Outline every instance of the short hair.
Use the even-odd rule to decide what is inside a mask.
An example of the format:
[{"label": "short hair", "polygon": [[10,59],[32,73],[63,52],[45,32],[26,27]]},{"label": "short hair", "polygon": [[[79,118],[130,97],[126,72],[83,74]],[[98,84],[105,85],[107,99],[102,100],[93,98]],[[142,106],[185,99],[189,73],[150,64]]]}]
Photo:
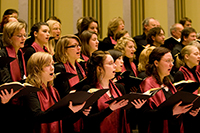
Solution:
[{"label": "short hair", "polygon": [[55,20],[49,20],[46,22],[49,26],[50,30],[50,36],[52,33],[53,28],[52,30],[53,26],[53,25],[58,24],[61,28],[61,26],[60,22],[59,22]]},{"label": "short hair", "polygon": [[152,36],[154,36],[155,38],[155,36],[160,34],[161,32],[161,30],[165,33],[163,29],[164,28],[159,27],[155,27],[151,29],[150,29],[147,35],[147,43],[149,44],[153,44],[154,40],[153,41]]},{"label": "short hair", "polygon": [[115,17],[109,21],[108,27],[108,31],[107,35],[113,37],[114,37],[115,40],[114,33],[118,28],[120,20],[121,21],[124,23],[124,20],[120,17]]},{"label": "short hair", "polygon": [[117,32],[115,36],[115,41],[117,41],[118,40],[126,34],[129,32],[126,30],[121,30]]},{"label": "short hair", "polygon": [[172,31],[176,31],[177,29],[177,25],[181,24],[180,23],[177,23],[173,24],[170,28],[170,32],[172,35]]},{"label": "short hair", "polygon": [[58,21],[61,25],[61,21],[58,17],[54,16],[52,16],[48,18],[45,22],[47,22],[49,20],[53,20]]},{"label": "short hair", "polygon": [[89,41],[93,34],[97,35],[98,36],[95,32],[87,30],[85,30],[85,32],[84,30],[80,36],[80,39],[82,43],[81,50],[82,53],[88,57],[90,57],[89,49],[90,49],[89,45]]},{"label": "short hair", "polygon": [[190,27],[187,27],[183,29],[181,33],[181,43],[184,39],[185,38],[183,37],[188,38],[189,34],[193,33],[194,31],[196,34],[196,30],[194,28]]},{"label": "short hair", "polygon": [[[36,87],[40,88],[41,84],[42,84],[41,75],[42,77],[41,73],[43,72],[43,68],[47,65],[49,65],[53,59],[52,55],[46,52],[37,52],[33,54],[30,58],[27,63],[27,71],[28,75],[26,81],[27,82],[35,86]],[[52,81],[48,83],[48,85],[52,85],[53,83],[53,81]]]},{"label": "short hair", "polygon": [[188,21],[191,23],[192,23],[192,20],[187,17],[184,17],[178,22],[184,26],[187,20]]},{"label": "short hair", "polygon": [[118,41],[116,45],[115,44],[114,49],[118,50],[122,52],[123,56],[125,56],[125,48],[129,41],[132,41],[134,44],[135,50],[137,47],[134,39],[130,37],[121,37]]},{"label": "short hair", "polygon": [[147,17],[149,18],[145,18],[142,23],[143,29],[143,31],[147,30],[145,29],[145,25],[149,25],[149,21],[150,19],[154,19],[155,21],[155,18],[151,17]]},{"label": "short hair", "polygon": [[3,30],[3,36],[2,41],[3,39],[3,45],[6,46],[11,46],[12,44],[11,40],[10,40],[14,33],[19,31],[24,28],[25,30],[25,26],[26,27],[24,23],[16,22],[10,22],[6,24]]},{"label": "short hair", "polygon": [[88,30],[89,25],[93,22],[97,23],[97,29],[99,34],[99,27],[98,22],[95,18],[91,17],[84,17],[82,20],[81,24],[80,25],[80,29],[79,36],[83,31]]},{"label": "short hair", "polygon": [[114,62],[120,57],[122,56],[122,52],[118,50],[114,49],[110,49],[112,50],[108,50],[108,51],[113,58],[114,60]]},{"label": "short hair", "polygon": [[75,35],[70,34],[68,35],[62,36],[58,41],[56,45],[56,50],[55,55],[56,61],[62,63],[66,63],[67,59],[68,61],[68,56],[67,56],[65,51],[67,46],[69,45],[70,41],[70,39],[74,39],[78,41],[79,44],[81,44],[81,42],[79,38]]},{"label": "short hair", "polygon": [[13,15],[11,14],[15,13],[19,14],[17,10],[13,9],[8,9],[4,12],[3,17],[6,15]]},{"label": "short hair", "polygon": [[146,68],[145,68],[149,61],[149,56],[151,52],[152,52],[154,48],[157,48],[155,46],[152,46],[148,47],[142,50],[141,54],[140,52],[138,67],[138,71],[141,72],[146,70]]}]

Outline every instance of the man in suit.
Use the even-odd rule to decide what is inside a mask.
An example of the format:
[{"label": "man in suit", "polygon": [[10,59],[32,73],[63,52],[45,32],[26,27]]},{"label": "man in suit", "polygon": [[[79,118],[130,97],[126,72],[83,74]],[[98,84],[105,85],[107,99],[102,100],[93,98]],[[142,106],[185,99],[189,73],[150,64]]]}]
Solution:
[{"label": "man in suit", "polygon": [[169,38],[165,40],[164,44],[164,48],[165,47],[169,49],[172,50],[175,45],[180,43],[181,39],[181,33],[184,28],[182,25],[183,24],[178,23],[174,23],[176,24],[172,25],[170,29],[171,37],[169,37]]}]

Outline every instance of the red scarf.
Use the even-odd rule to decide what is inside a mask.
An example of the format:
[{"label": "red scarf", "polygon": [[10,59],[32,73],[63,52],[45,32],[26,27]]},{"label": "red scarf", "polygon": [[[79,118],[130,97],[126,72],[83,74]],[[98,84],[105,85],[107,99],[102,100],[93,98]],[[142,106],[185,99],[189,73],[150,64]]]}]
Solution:
[{"label": "red scarf", "polygon": [[[38,91],[37,93],[38,97],[40,103],[41,111],[45,111],[55,104],[55,100],[57,103],[60,99],[60,98],[59,94],[57,90],[51,86],[47,89],[43,84],[42,86],[43,90],[42,91]],[[41,125],[40,128],[40,133],[62,133],[62,121],[60,120],[61,121],[57,121],[50,123],[43,123],[39,125]]]},{"label": "red scarf", "polygon": [[[10,70],[11,76],[13,81],[21,81],[22,79],[21,72],[19,64],[19,61],[16,55],[15,48],[14,50],[13,46],[10,46],[6,47],[6,49],[9,57],[17,58],[11,62],[10,63]],[[20,52],[22,59],[24,71],[25,76],[26,74],[26,70],[24,58],[23,53],[21,49],[20,48],[18,52]]]},{"label": "red scarf", "polygon": [[[114,133],[122,133],[127,132],[125,133],[130,133],[130,127],[128,123],[127,122],[126,115],[126,111],[122,109],[118,109],[114,111],[103,120],[100,125],[100,131],[101,133],[108,132],[108,131]],[[97,101],[99,111],[101,111],[107,108],[108,108],[109,105],[104,103],[107,101],[112,99],[105,93],[102,97],[99,98],[98,103]],[[121,93],[112,81],[110,80],[109,86],[110,88],[110,92],[114,98],[118,97],[118,93],[121,97],[122,95]],[[98,82],[96,86],[96,87],[102,89],[103,89],[101,85]]]},{"label": "red scarf", "polygon": [[[69,64],[68,60],[64,65],[65,66],[66,72],[71,73],[77,75],[75,76],[70,79],[69,80],[70,87],[74,86],[76,84],[80,81],[78,75],[78,73],[77,72],[71,64],[70,62]],[[81,72],[84,78],[85,77],[86,77],[85,73],[83,69],[80,64],[76,61],[75,63],[77,67],[78,67]]]},{"label": "red scarf", "polygon": [[[74,86],[76,84],[80,81],[78,75],[78,73],[77,72],[71,64],[70,62],[69,64],[68,60],[64,65],[65,66],[66,72],[71,73],[77,75],[75,76],[70,79],[69,80],[70,87]],[[77,132],[81,132],[81,131],[83,128],[83,121],[81,117],[78,121],[73,124],[74,126],[74,131]],[[83,69],[80,64],[76,61],[76,63],[75,61],[77,67],[78,67],[81,72],[84,78],[85,77],[86,77],[85,73]]]},{"label": "red scarf", "polygon": [[[138,75],[137,69],[135,64],[131,61],[129,61],[130,64],[133,72],[135,75],[136,78]],[[126,71],[126,69],[124,65],[123,63],[122,72]]]},{"label": "red scarf", "polygon": [[45,46],[43,46],[43,48],[35,42],[34,41],[32,45],[31,45],[35,50],[37,52],[48,52],[49,54],[49,52]]},{"label": "red scarf", "polygon": [[116,41],[110,36],[111,43],[114,45],[118,44],[117,43],[117,41]]},{"label": "red scarf", "polygon": [[[182,66],[179,68],[179,72],[180,70],[183,74],[186,81],[188,80],[192,80],[196,82],[200,82],[200,73],[197,68],[197,66],[195,72],[199,81],[196,81],[196,80],[193,74],[191,73],[193,72],[189,72],[191,71],[186,68],[187,67]],[[195,94],[197,95],[198,93],[198,88],[197,90],[192,93]]]},{"label": "red scarf", "polygon": [[82,57],[85,62],[87,62],[89,59],[86,55],[82,54],[81,55]]},{"label": "red scarf", "polygon": [[[147,77],[140,85],[141,91],[141,92],[145,92],[149,90],[150,89],[154,88],[158,88],[161,87],[157,82],[155,78],[152,76]],[[152,109],[154,109],[152,105],[156,105],[157,107],[166,100],[163,90],[158,91],[153,97],[152,97],[148,99],[149,105]],[[168,120],[163,120],[163,133],[167,133],[169,132],[168,129]],[[170,81],[170,86],[168,86],[169,89],[172,93],[173,94],[178,91],[176,90],[177,89],[173,86],[171,82]],[[181,133],[183,133],[183,123],[181,123],[180,132]]]}]

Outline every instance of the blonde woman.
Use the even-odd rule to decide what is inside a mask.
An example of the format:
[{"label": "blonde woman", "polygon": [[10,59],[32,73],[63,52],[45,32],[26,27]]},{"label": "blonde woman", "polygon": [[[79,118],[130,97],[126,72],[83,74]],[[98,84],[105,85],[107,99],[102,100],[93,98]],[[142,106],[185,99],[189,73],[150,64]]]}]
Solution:
[{"label": "blonde woman", "polygon": [[111,49],[115,48],[113,47],[118,43],[115,40],[117,32],[121,30],[124,30],[124,20],[120,17],[113,17],[115,18],[111,19],[108,25],[108,28],[107,37],[103,39],[103,41],[101,45],[99,46],[99,50],[101,50],[105,51]]},{"label": "blonde woman", "polygon": [[34,86],[40,88],[42,88],[42,91],[32,93],[26,96],[24,102],[24,106],[28,109],[30,113],[29,115],[29,119],[32,125],[29,126],[33,128],[29,131],[40,133],[61,133],[62,131],[62,123],[61,119],[68,118],[72,115],[76,115],[74,114],[79,111],[84,105],[84,103],[80,105],[72,106],[72,102],[69,103],[69,106],[54,110],[47,110],[53,105],[60,100],[60,96],[58,92],[52,85],[53,85],[54,73],[54,64],[52,56],[48,53],[44,52],[35,52],[30,58],[27,64],[27,68],[28,76],[26,82],[33,85]]},{"label": "blonde woman", "polygon": [[48,20],[47,23],[49,25],[50,31],[50,38],[48,43],[47,46],[48,51],[53,55],[54,55],[55,51],[55,47],[57,43],[59,38],[60,38],[61,32],[61,25],[58,21],[54,20]]}]

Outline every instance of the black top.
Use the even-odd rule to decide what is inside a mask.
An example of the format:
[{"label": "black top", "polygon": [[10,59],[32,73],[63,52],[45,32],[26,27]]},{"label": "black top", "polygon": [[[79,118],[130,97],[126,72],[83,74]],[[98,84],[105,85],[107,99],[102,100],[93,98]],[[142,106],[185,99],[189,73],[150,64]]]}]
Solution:
[{"label": "black top", "polygon": [[126,69],[126,71],[130,71],[130,76],[132,76],[136,77],[136,75],[134,73],[130,64],[129,58],[125,56],[123,57],[124,63],[124,65]]},{"label": "black top", "polygon": [[179,42],[175,39],[173,37],[169,37],[169,38],[165,40],[164,45],[165,48],[167,48],[172,51],[172,50],[176,44],[179,44]]},{"label": "black top", "polygon": [[104,38],[102,42],[100,41],[98,46],[98,50],[107,51],[111,49],[114,49],[115,44],[112,44],[110,37],[105,37],[107,38]]},{"label": "black top", "polygon": [[175,55],[179,53],[180,53],[180,52],[184,46],[183,44],[179,43],[180,44],[176,44],[172,50],[172,52],[171,52],[174,59],[175,59]]},{"label": "black top", "polygon": [[[10,64],[7,64],[5,67],[1,68],[0,69],[0,84],[11,82],[13,82],[10,71]],[[21,79],[23,79],[24,73],[24,71],[22,59],[22,54],[21,56],[20,52],[18,52],[19,68],[20,66],[21,75]],[[8,54],[6,49],[5,47],[1,49],[0,52],[0,56],[4,57],[8,57]]]}]

